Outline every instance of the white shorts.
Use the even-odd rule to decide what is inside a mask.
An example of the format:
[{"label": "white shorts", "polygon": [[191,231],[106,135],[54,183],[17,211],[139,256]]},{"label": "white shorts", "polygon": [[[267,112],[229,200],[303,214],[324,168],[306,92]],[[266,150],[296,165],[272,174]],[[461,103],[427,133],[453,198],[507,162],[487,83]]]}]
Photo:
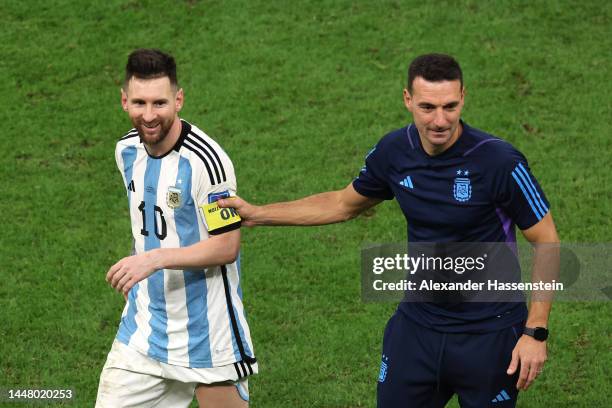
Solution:
[{"label": "white shorts", "polygon": [[[153,359],[115,340],[109,353],[101,374],[96,403],[96,408],[161,407],[188,407],[193,399],[196,386],[201,383],[205,384],[222,383],[234,384],[241,398],[248,402],[249,398],[247,378],[238,376],[239,370],[232,364],[226,366],[210,368],[192,368],[166,364]],[[253,373],[257,373],[257,362],[251,365]]]}]

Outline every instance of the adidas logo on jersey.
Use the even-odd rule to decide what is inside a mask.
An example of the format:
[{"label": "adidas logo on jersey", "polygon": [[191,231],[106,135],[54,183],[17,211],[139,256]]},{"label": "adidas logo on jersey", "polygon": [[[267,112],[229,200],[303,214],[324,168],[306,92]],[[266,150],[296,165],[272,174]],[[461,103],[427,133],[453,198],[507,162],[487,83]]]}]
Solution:
[{"label": "adidas logo on jersey", "polygon": [[400,185],[407,188],[412,189],[413,189],[413,184],[410,176],[406,176],[403,180],[399,182]]}]

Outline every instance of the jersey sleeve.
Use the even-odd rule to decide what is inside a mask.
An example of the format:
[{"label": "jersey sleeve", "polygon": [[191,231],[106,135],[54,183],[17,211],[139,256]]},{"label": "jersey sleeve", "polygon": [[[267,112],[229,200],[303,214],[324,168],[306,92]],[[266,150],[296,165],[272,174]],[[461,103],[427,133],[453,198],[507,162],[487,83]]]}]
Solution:
[{"label": "jersey sleeve", "polygon": [[367,197],[376,198],[387,200],[393,199],[394,196],[388,185],[384,176],[385,172],[385,167],[384,152],[379,143],[366,156],[365,163],[356,179],[353,182],[353,188],[360,194]]},{"label": "jersey sleeve", "polygon": [[493,181],[494,198],[497,205],[501,207],[521,230],[527,229],[539,222],[549,212],[549,203],[543,191],[538,182],[531,172],[526,158],[519,152],[513,149],[510,153],[506,155],[502,161],[502,165],[497,167]]},{"label": "jersey sleeve", "polygon": [[118,169],[122,177],[123,182],[125,187],[126,183],[124,171],[124,161],[122,155],[122,151],[124,147],[119,144],[117,144],[115,148],[115,161]]},{"label": "jersey sleeve", "polygon": [[231,231],[240,228],[241,224],[241,219],[234,209],[230,208],[220,208],[217,203],[219,199],[232,197],[236,196],[237,187],[233,164],[225,152],[219,148],[216,152],[219,158],[219,173],[226,175],[218,182],[213,184],[205,171],[201,175],[199,184],[196,193],[197,204],[202,214],[207,231],[211,235],[216,235]]}]

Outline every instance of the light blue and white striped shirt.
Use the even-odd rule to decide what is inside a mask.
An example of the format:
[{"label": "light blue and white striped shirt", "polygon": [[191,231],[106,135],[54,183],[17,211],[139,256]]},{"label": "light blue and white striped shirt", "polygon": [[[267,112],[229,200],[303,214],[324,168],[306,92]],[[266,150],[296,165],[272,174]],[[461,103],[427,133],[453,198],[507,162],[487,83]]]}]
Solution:
[{"label": "light blue and white striped shirt", "polygon": [[[117,335],[119,341],[161,362],[193,368],[206,368],[222,366],[241,361],[254,362],[254,354],[249,328],[245,317],[240,284],[240,260],[232,264],[200,270],[158,270],[130,290]],[[181,136],[172,150],[164,156],[156,158],[148,155],[135,129],[127,133],[116,145],[116,161],[126,187],[136,254],[158,248],[175,248],[188,246],[209,238],[205,220],[198,206],[208,203],[212,194],[226,192],[235,196],[236,182],[232,162],[220,146],[203,132],[186,121],[182,121]]]}]

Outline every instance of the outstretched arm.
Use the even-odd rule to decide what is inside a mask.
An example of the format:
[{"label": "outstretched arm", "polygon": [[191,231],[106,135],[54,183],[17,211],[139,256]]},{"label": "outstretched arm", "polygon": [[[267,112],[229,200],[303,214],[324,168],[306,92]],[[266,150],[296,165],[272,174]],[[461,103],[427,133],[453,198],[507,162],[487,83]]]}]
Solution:
[{"label": "outstretched arm", "polygon": [[234,198],[219,200],[219,206],[235,208],[243,220],[243,225],[249,226],[264,225],[276,226],[285,225],[306,226],[331,224],[346,221],[354,218],[367,209],[381,202],[381,199],[370,198],[359,194],[350,183],[345,189],[315,194],[295,201],[276,203],[260,206],[252,205],[238,197]]}]

